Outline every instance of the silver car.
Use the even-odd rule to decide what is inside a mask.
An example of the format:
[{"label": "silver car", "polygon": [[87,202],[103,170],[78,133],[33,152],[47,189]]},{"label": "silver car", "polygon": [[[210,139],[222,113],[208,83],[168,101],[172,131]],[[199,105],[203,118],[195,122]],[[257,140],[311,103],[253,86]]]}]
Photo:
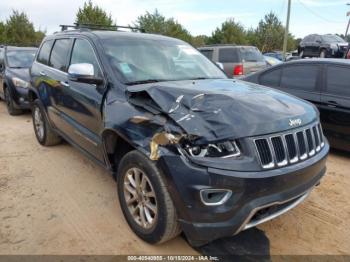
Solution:
[{"label": "silver car", "polygon": [[262,54],[259,49],[253,46],[247,46],[225,45],[211,45],[198,48],[200,52],[215,63],[219,63],[223,65],[223,69],[228,77],[240,77],[254,72],[259,71],[267,67],[267,64]]}]

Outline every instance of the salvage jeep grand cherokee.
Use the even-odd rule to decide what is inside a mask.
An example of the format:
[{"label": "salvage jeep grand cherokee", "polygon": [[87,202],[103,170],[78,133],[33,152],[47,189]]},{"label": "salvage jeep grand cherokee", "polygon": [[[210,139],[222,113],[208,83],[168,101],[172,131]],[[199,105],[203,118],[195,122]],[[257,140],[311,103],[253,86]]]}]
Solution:
[{"label": "salvage jeep grand cherokee", "polygon": [[57,33],[44,39],[31,70],[31,85],[30,95],[34,128],[37,140],[44,146],[56,145],[63,138],[114,174],[117,182],[120,205],[128,224],[139,237],[150,243],[159,243],[169,240],[183,231],[192,245],[201,245],[218,238],[230,236],[280,215],[303,201],[325,173],[325,164],[329,146],[322,133],[318,112],[312,104],[278,91],[238,80],[228,79],[219,68],[191,46],[179,40],[158,35],[78,28]]}]

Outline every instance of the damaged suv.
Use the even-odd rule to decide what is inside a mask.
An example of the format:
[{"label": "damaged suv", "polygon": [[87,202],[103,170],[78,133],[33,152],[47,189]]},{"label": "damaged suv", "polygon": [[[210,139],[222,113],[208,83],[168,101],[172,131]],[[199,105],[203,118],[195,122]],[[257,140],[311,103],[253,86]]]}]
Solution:
[{"label": "damaged suv", "polygon": [[278,91],[238,80],[228,79],[218,67],[195,49],[183,41],[163,36],[139,33],[76,28],[57,33],[44,39],[31,69],[31,85],[30,96],[34,129],[38,142],[45,146],[52,146],[64,139],[75,146],[92,159],[113,173],[117,181],[120,205],[126,220],[134,232],[142,239],[150,243],[159,243],[169,240],[183,231],[190,243],[197,246],[222,237],[233,235],[271,219],[287,211],[304,200],[326,172],[325,164],[329,146],[322,133],[318,111],[312,104]]}]

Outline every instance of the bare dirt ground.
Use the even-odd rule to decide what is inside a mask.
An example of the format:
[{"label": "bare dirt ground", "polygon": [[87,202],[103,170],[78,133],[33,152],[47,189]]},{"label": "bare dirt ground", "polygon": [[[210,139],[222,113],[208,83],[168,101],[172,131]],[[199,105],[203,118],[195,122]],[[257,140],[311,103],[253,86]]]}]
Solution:
[{"label": "bare dirt ground", "polygon": [[[132,233],[123,217],[118,201],[115,182],[107,172],[89,160],[67,143],[50,148],[40,147],[34,136],[30,113],[12,118],[7,114],[4,103],[0,101],[0,254],[173,254],[198,254],[180,237],[167,243],[156,246],[149,245],[141,241]],[[305,202],[288,213],[259,227],[263,230],[270,241],[270,251],[271,255],[284,254],[350,254],[350,154],[333,151],[328,159],[328,171],[320,186],[316,188]]]}]

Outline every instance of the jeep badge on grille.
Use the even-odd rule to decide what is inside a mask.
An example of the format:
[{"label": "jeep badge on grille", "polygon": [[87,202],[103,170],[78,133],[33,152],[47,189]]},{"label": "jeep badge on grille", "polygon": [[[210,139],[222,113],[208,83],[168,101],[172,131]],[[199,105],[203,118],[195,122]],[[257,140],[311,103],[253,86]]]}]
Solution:
[{"label": "jeep badge on grille", "polygon": [[300,126],[302,124],[302,120],[299,118],[297,119],[290,119],[289,122],[289,126],[292,127]]}]

